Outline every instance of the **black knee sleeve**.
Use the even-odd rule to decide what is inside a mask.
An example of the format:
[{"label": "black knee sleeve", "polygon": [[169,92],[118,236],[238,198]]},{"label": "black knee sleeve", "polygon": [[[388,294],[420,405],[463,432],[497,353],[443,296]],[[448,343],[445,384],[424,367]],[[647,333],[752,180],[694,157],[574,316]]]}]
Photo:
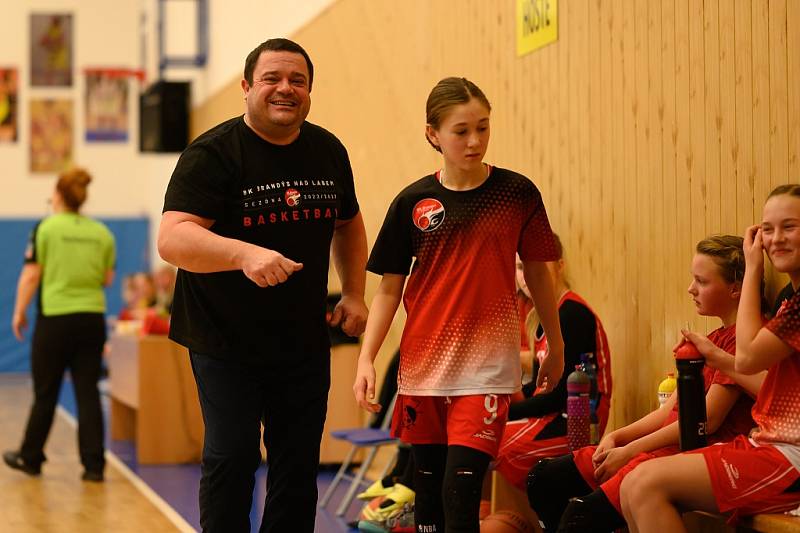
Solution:
[{"label": "black knee sleeve", "polygon": [[583,478],[575,465],[573,455],[569,454],[558,458],[544,459],[535,465],[528,474],[527,483],[527,495],[530,506],[537,514],[542,526],[545,531],[555,531],[563,513],[572,497],[589,494],[592,490]]},{"label": "black knee sleeve", "polygon": [[607,533],[625,526],[625,520],[615,509],[602,490],[598,489],[587,495],[571,499],[562,516],[557,531],[561,533]]},{"label": "black knee sleeve", "polygon": [[415,466],[413,474],[415,497],[415,523],[418,527],[417,531],[431,531],[439,533],[443,533],[445,519],[441,494],[444,472],[447,459],[447,447],[443,445],[412,445],[412,458]]},{"label": "black knee sleeve", "polygon": [[479,513],[482,484],[491,457],[485,453],[464,446],[449,446],[448,459],[443,482],[442,495],[444,506],[447,531],[455,533],[477,533],[479,529]]}]

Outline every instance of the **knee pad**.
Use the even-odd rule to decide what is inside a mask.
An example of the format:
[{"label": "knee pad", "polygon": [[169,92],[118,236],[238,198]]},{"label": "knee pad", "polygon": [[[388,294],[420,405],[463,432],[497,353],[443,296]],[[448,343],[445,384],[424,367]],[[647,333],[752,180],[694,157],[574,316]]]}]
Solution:
[{"label": "knee pad", "polygon": [[552,495],[552,490],[550,471],[550,464],[554,459],[547,458],[540,461],[529,471],[526,482],[528,501],[531,507],[535,510],[539,507],[549,505],[548,496]]},{"label": "knee pad", "polygon": [[458,468],[445,474],[442,492],[447,527],[448,531],[472,531],[479,522],[479,511],[483,478],[482,472],[466,468]]},{"label": "knee pad", "polygon": [[606,533],[625,526],[625,522],[623,518],[616,510],[602,491],[598,489],[587,496],[572,498],[564,511],[557,529],[558,533]]}]

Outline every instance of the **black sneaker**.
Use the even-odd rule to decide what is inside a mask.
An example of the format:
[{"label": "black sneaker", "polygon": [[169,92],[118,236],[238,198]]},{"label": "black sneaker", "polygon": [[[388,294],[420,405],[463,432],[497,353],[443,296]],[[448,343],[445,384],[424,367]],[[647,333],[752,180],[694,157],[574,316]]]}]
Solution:
[{"label": "black sneaker", "polygon": [[41,465],[33,465],[26,463],[18,451],[7,451],[3,453],[3,460],[10,468],[18,470],[35,477],[41,473]]},{"label": "black sneaker", "polygon": [[104,475],[102,471],[96,471],[86,470],[82,475],[82,480],[86,481],[95,482],[104,482]]}]

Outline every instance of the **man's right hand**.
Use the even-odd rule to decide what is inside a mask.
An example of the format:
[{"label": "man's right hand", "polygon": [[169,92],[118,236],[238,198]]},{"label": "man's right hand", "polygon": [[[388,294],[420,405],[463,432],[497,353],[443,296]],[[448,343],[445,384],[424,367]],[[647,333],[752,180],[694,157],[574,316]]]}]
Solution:
[{"label": "man's right hand", "polygon": [[260,287],[274,286],[284,282],[295,272],[303,269],[303,264],[292,261],[276,251],[260,247],[253,245],[244,258],[242,262],[242,270],[246,276]]}]

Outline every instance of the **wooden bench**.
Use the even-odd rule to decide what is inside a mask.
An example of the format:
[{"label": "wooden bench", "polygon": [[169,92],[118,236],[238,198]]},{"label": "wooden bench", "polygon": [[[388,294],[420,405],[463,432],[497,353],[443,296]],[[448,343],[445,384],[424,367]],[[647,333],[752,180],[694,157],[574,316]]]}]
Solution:
[{"label": "wooden bench", "polygon": [[691,512],[684,515],[684,520],[690,533],[730,533],[734,532],[741,533],[757,532],[764,533],[800,533],[800,517],[783,514],[761,514],[743,518],[735,529],[725,524],[725,516],[701,512]]}]

